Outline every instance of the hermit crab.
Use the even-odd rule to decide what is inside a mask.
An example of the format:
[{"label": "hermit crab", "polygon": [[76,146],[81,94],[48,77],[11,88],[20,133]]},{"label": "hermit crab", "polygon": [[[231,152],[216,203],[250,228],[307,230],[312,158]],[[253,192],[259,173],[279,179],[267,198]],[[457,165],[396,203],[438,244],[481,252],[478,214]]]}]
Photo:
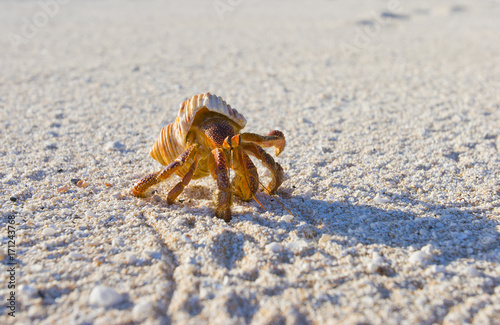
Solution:
[{"label": "hermit crab", "polygon": [[[150,150],[150,155],[161,164],[167,167],[159,171],[147,175],[136,183],[132,190],[133,196],[143,196],[150,187],[168,179],[174,172],[183,179],[168,192],[167,201],[171,205],[193,178],[197,179],[211,175],[216,182],[218,190],[216,194],[216,216],[223,219],[228,223],[231,219],[231,206],[233,193],[245,201],[251,200],[257,191],[260,183],[257,170],[249,155],[256,157],[270,171],[271,181],[264,190],[271,195],[277,190],[284,180],[284,173],[282,167],[262,147],[275,147],[275,155],[278,156],[283,150],[286,143],[284,135],[281,131],[275,130],[264,136],[252,133],[239,133],[246,125],[245,117],[232,108],[220,97],[208,93],[197,95],[186,101],[182,102],[175,122],[164,126],[158,139]],[[233,180],[230,177],[230,169],[234,170]]]}]

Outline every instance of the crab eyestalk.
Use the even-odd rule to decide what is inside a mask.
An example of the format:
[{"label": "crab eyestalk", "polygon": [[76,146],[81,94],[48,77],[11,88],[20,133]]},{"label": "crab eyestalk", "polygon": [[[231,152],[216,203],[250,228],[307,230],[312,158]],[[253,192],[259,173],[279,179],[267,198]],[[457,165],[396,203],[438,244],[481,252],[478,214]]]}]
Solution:
[{"label": "crab eyestalk", "polygon": [[222,146],[224,150],[228,150],[233,149],[237,147],[241,144],[241,136],[238,134],[230,138],[228,135],[224,141]]}]

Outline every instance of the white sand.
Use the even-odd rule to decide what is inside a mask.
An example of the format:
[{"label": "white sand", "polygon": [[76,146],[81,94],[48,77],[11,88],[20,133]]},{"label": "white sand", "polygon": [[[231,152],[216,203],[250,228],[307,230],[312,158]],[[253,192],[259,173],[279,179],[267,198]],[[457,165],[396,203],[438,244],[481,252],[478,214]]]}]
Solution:
[{"label": "white sand", "polygon": [[[73,1],[53,7],[49,18],[38,1],[0,1],[0,200],[2,246],[0,323],[123,324],[144,322],[150,324],[366,324],[500,324],[500,162],[499,158],[500,94],[500,3],[496,1],[309,1],[219,1],[162,2],[158,1]],[[267,209],[235,199],[231,224],[213,217],[212,195],[216,184],[209,178],[193,181],[180,198],[183,202],[168,206],[164,194],[179,180],[172,178],[146,199],[132,198],[126,193],[139,178],[161,166],[147,155],[162,126],[174,120],[180,101],[207,90],[221,96],[248,118],[247,131],[263,133],[280,128],[287,137],[287,149],[276,159],[285,169],[286,179],[278,195],[293,217],[272,197],[260,192],[257,197]],[[7,228],[10,215],[16,216],[16,318],[8,316]],[[213,3],[234,4],[219,15]],[[83,179],[91,185],[77,188],[70,180]],[[55,191],[67,185],[67,192]]]}]

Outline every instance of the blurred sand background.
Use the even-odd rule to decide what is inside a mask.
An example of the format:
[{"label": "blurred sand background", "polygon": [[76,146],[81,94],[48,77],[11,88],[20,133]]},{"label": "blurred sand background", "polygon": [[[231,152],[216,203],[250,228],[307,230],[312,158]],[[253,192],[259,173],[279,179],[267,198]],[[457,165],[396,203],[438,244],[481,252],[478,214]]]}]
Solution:
[{"label": "blurred sand background", "polygon": [[[0,322],[23,324],[423,324],[500,324],[500,304],[500,136],[500,1],[228,1],[0,1],[0,221],[1,233]],[[213,179],[194,180],[174,205],[168,206],[165,195],[178,180],[175,176],[143,200],[129,196],[129,188],[142,176],[161,167],[148,154],[162,127],[175,119],[180,102],[207,90],[222,97],[248,119],[246,131],[264,134],[278,128],[286,134],[287,146],[278,159],[287,177],[276,197],[293,213],[289,214],[274,198],[261,192],[256,196],[265,207],[235,199],[231,224],[213,217]],[[16,318],[8,316],[9,280],[8,225],[15,220],[15,280]],[[259,166],[263,182],[270,180]],[[78,178],[87,186],[76,186]]]}]

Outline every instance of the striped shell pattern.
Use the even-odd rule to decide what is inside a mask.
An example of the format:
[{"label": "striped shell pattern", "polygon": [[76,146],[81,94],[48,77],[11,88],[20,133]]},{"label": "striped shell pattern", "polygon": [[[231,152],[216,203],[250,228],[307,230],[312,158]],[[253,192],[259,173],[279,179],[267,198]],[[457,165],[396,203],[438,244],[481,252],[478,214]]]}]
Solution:
[{"label": "striped shell pattern", "polygon": [[[230,119],[242,128],[246,125],[246,120],[244,116],[239,113],[229,105],[220,97],[209,93],[195,95],[190,99],[181,103],[179,111],[175,122],[168,125],[163,128],[158,139],[150,150],[150,155],[161,164],[166,166],[177,158],[185,150],[186,144],[186,138],[194,120],[197,112],[206,107],[210,111],[224,115]],[[189,164],[186,164],[178,170],[177,174],[181,176],[187,173]]]}]

